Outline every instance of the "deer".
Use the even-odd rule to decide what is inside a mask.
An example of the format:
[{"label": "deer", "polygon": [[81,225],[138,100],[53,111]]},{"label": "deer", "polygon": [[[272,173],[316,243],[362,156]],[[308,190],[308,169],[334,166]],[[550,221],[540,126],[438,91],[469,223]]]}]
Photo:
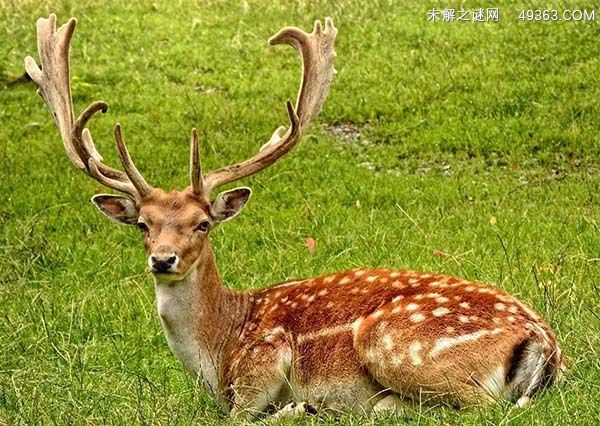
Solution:
[{"label": "deer", "polygon": [[235,418],[285,417],[323,412],[347,412],[362,415],[400,411],[415,404],[446,405],[460,408],[506,400],[521,408],[565,372],[565,358],[548,323],[524,302],[497,287],[452,276],[405,269],[359,268],[306,279],[296,279],[259,289],[243,291],[229,289],[221,280],[209,238],[212,228],[237,216],[251,197],[251,188],[239,187],[213,195],[214,189],[258,173],[276,163],[294,148],[323,105],[334,76],[334,41],[338,32],[331,19],[316,22],[310,34],[296,27],[284,27],[269,40],[270,45],[289,44],[300,53],[302,77],[296,102],[287,101],[288,127],[279,126],[258,153],[243,161],[208,172],[202,171],[198,131],[191,129],[189,187],[167,191],[151,186],[137,169],[123,140],[120,123],[114,126],[115,143],[122,170],[105,164],[86,125],[94,114],[107,111],[107,103],[94,100],[75,120],[70,81],[70,45],[76,24],[74,17],[56,30],[56,15],[37,20],[37,39],[41,69],[30,55],[25,59],[26,70],[47,105],[58,128],[67,155],[74,166],[104,186],[122,194],[95,194],[90,201],[111,221],[139,228],[154,283],[157,311],[168,346],[186,370]]}]

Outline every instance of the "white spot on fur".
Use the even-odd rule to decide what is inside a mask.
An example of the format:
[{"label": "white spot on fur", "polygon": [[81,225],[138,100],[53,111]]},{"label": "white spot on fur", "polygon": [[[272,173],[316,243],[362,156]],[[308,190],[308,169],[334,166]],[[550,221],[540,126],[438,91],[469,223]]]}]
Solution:
[{"label": "white spot on fur", "polygon": [[430,353],[430,357],[435,357],[440,353],[450,348],[467,342],[471,342],[476,341],[482,337],[487,335],[494,334],[498,334],[498,330],[501,332],[502,329],[497,329],[491,330],[484,329],[476,332],[455,337],[446,337],[438,339]]},{"label": "white spot on fur", "polygon": [[328,294],[328,290],[326,289],[322,289],[324,290],[319,291],[318,295],[320,296],[324,296]]},{"label": "white spot on fur", "polygon": [[463,315],[459,315],[458,318],[460,322],[465,323],[469,323],[469,318],[467,316]]},{"label": "white spot on fur", "polygon": [[390,272],[390,277],[392,278],[396,278],[400,276],[401,274],[398,272],[392,272],[391,274]]},{"label": "white spot on fur", "polygon": [[351,282],[351,279],[350,278],[346,276],[347,277],[343,277],[339,282],[338,280],[338,284],[345,285],[343,284],[347,284]]},{"label": "white spot on fur", "polygon": [[299,343],[311,340],[319,339],[324,337],[328,337],[346,332],[352,331],[354,328],[354,323],[349,324],[343,324],[335,326],[329,327],[314,331],[303,334],[299,334],[297,338]]},{"label": "white spot on fur", "polygon": [[394,281],[392,284],[393,287],[398,289],[402,289],[405,288],[405,284],[404,286],[400,281]]},{"label": "white spot on fur", "polygon": [[397,314],[401,312],[402,310],[402,306],[398,306],[394,307],[391,311],[392,314]]},{"label": "white spot on fur", "polygon": [[506,318],[508,322],[512,323],[516,322],[516,320],[514,316],[509,316]]},{"label": "white spot on fur", "polygon": [[393,303],[397,303],[405,298],[404,297],[403,295],[399,295],[395,297],[394,297],[391,302]]},{"label": "white spot on fur", "polygon": [[376,319],[382,316],[384,312],[384,311],[380,309],[376,311],[370,316],[374,319]]},{"label": "white spot on fur", "polygon": [[506,309],[506,305],[502,303],[496,303],[494,306],[495,309],[499,311],[504,311]]},{"label": "white spot on fur", "polygon": [[503,302],[511,302],[513,299],[511,297],[501,294],[496,294],[495,297],[499,300]]},{"label": "white spot on fur", "polygon": [[420,294],[418,294],[414,296],[414,299],[419,301],[423,299],[424,297],[424,295]]},{"label": "white spot on fur", "polygon": [[336,277],[336,275],[330,275],[332,276],[328,276],[324,278],[324,282],[326,283],[330,283],[334,281]]},{"label": "white spot on fur", "polygon": [[408,281],[409,284],[417,284],[419,283],[419,279],[415,278],[410,278]]},{"label": "white spot on fur", "polygon": [[455,328],[451,326],[447,326],[449,327],[446,327],[446,332],[450,334],[453,334],[455,332]]},{"label": "white spot on fur", "polygon": [[437,317],[440,317],[448,314],[449,312],[450,314],[450,310],[444,307],[439,307],[441,308],[436,308],[436,309],[432,311],[432,314]]},{"label": "white spot on fur", "polygon": [[511,313],[516,314],[518,312],[518,308],[516,306],[512,305],[508,307],[508,311]]},{"label": "white spot on fur", "polygon": [[415,313],[410,316],[410,320],[414,323],[418,323],[424,321],[426,316],[421,313]]},{"label": "white spot on fur", "polygon": [[367,272],[363,270],[358,270],[355,272],[355,276],[359,277],[364,275]]},{"label": "white spot on fur", "polygon": [[435,299],[436,302],[442,304],[442,303],[446,303],[450,301],[449,300],[447,297],[442,297],[444,296],[440,297],[439,297]]},{"label": "white spot on fur", "polygon": [[414,311],[418,309],[419,307],[419,305],[414,303],[408,303],[410,304],[406,305],[406,310],[409,311]]},{"label": "white spot on fur", "polygon": [[469,303],[465,302],[462,302],[458,305],[462,308],[465,309],[469,309],[470,307]]},{"label": "white spot on fur", "polygon": [[366,279],[367,282],[374,282],[377,278],[376,276],[370,275],[372,276],[368,276]]},{"label": "white spot on fur", "polygon": [[426,296],[429,298],[436,298],[442,296],[438,293],[428,293]]},{"label": "white spot on fur", "polygon": [[404,360],[405,357],[404,354],[399,354],[401,355],[393,356],[392,359],[392,364],[397,367],[397,366],[401,365]]},{"label": "white spot on fur", "polygon": [[433,281],[429,283],[429,286],[432,287],[438,287],[442,284],[441,283],[437,281]]},{"label": "white spot on fur", "polygon": [[415,341],[410,344],[409,349],[409,356],[411,360],[412,365],[417,366],[422,364],[422,360],[420,354],[420,352],[422,348],[422,345],[419,341]]},{"label": "white spot on fur", "polygon": [[471,286],[466,286],[464,289],[464,291],[469,292],[471,292],[475,290],[475,287]]},{"label": "white spot on fur", "polygon": [[393,341],[391,335],[387,334],[382,339],[384,349],[389,350],[391,350],[394,346]]}]

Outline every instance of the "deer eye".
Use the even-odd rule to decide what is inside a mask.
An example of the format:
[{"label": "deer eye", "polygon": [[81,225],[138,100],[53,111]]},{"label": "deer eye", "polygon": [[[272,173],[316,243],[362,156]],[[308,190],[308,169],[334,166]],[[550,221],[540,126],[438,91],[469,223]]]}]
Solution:
[{"label": "deer eye", "polygon": [[210,226],[210,222],[208,220],[204,220],[198,224],[194,229],[194,231],[198,231],[204,233],[206,233],[208,230]]},{"label": "deer eye", "polygon": [[148,233],[149,231],[149,229],[147,225],[143,222],[137,222],[136,225],[140,231],[144,234]]}]

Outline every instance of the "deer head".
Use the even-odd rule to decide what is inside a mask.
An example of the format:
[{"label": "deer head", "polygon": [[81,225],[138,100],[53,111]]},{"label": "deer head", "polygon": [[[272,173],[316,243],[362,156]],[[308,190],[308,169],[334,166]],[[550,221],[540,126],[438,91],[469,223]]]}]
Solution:
[{"label": "deer head", "polygon": [[334,74],[333,61],[334,57],[333,44],[337,31],[331,19],[326,18],[324,30],[320,22],[316,22],[312,33],[307,33],[297,28],[285,27],[269,40],[270,44],[289,44],[299,51],[302,62],[302,78],[296,104],[287,101],[287,111],[290,123],[287,130],[280,126],[256,155],[237,164],[230,165],[204,174],[201,167],[197,129],[192,129],[190,148],[190,186],[183,190],[164,191],[148,184],[131,159],[121,133],[121,126],[117,123],[113,129],[117,150],[123,171],[107,166],[96,149],[90,132],[86,125],[91,117],[99,111],[106,112],[109,105],[100,101],[93,102],[74,120],[70,81],[69,49],[76,23],[74,18],[56,30],[56,15],[52,14],[46,19],[41,17],[37,22],[37,35],[41,69],[32,57],[25,58],[26,71],[39,87],[38,91],[48,106],[59,129],[67,155],[76,167],[103,185],[126,195],[95,195],[91,200],[98,209],[112,220],[122,224],[136,226],[141,230],[150,268],[155,275],[169,281],[183,278],[200,259],[207,242],[208,234],[213,227],[236,216],[248,201],[252,190],[244,187],[223,192],[211,199],[211,194],[216,188],[254,174],[274,164],[294,147],[311,121],[319,112],[327,94]]}]

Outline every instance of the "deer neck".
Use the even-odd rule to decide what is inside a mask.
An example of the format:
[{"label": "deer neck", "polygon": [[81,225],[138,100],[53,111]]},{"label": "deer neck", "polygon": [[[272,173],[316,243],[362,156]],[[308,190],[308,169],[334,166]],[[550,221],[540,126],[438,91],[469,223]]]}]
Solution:
[{"label": "deer neck", "polygon": [[250,308],[250,301],[247,294],[230,290],[223,286],[209,243],[207,240],[200,257],[196,264],[185,278],[179,281],[162,281],[155,278],[155,286],[157,307],[164,333],[171,351],[183,364],[187,371],[199,377],[207,390],[214,394],[221,392],[220,375],[224,353],[231,339],[238,339]]}]

